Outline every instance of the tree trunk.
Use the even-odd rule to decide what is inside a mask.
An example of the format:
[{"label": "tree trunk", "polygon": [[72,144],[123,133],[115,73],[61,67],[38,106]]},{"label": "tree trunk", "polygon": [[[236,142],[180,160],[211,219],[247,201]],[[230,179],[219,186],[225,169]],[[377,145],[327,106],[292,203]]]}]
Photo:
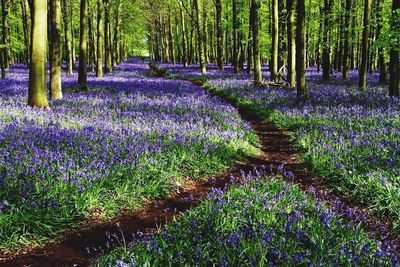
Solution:
[{"label": "tree trunk", "polygon": [[346,0],[345,8],[346,10],[344,24],[344,39],[343,58],[342,78],[347,79],[349,78],[349,49],[350,51],[349,42],[350,23],[351,7],[351,0]]},{"label": "tree trunk", "polygon": [[25,51],[24,54],[25,60],[24,58],[25,63],[29,66],[30,52],[30,33],[31,25],[29,13],[29,5],[28,0],[21,0],[21,6],[23,21],[23,26]]},{"label": "tree trunk", "polygon": [[251,23],[252,27],[253,41],[254,73],[254,82],[257,83],[262,83],[261,61],[260,49],[259,26],[259,11],[261,7],[261,4],[259,0],[252,0],[251,5],[251,14],[250,16],[252,19]]},{"label": "tree trunk", "polygon": [[297,93],[297,97],[302,98],[307,97],[308,94],[306,85],[305,70],[305,0],[297,0],[297,15],[296,38],[296,71]]},{"label": "tree trunk", "polygon": [[110,12],[110,5],[109,0],[103,0],[104,7],[105,13],[105,30],[104,37],[105,57],[105,68],[104,72],[107,73],[111,73],[112,71],[112,67],[111,46],[111,41],[110,43],[111,37],[110,38],[111,33]]},{"label": "tree trunk", "polygon": [[271,57],[270,66],[271,80],[273,81],[277,81],[278,77],[277,78],[278,70],[278,60],[279,38],[279,17],[278,0],[272,0],[272,46]]},{"label": "tree trunk", "polygon": [[188,49],[187,44],[186,30],[185,15],[182,5],[182,3],[181,2],[180,11],[181,19],[182,37],[182,62],[184,67],[187,67],[188,63],[188,59],[187,50]]},{"label": "tree trunk", "polygon": [[203,75],[207,73],[205,59],[204,50],[204,46],[201,26],[202,26],[201,14],[201,10],[202,10],[200,1],[203,1],[201,0],[194,0],[195,7],[196,11],[196,25],[198,40],[198,52],[201,71]]},{"label": "tree trunk", "polygon": [[62,99],[61,76],[62,69],[61,67],[62,57],[61,34],[61,0],[50,0],[51,24],[51,33],[50,56],[51,60],[50,77],[50,95],[51,99]]},{"label": "tree trunk", "polygon": [[97,64],[96,73],[96,77],[100,77],[99,78],[103,77],[103,59],[104,61],[103,54],[103,36],[104,32],[103,25],[103,5],[102,0],[97,0],[97,6],[98,10],[97,19],[97,59],[96,66]]},{"label": "tree trunk", "polygon": [[[399,86],[400,80],[400,62],[399,58],[400,54],[399,52],[400,42],[400,36],[396,35],[393,41],[393,45],[391,46],[390,53],[390,63],[389,70],[390,74],[389,91],[389,95],[393,97],[399,97],[400,90]],[[398,17],[400,10],[400,0],[393,0],[392,5],[392,14],[391,31],[396,32],[400,29],[400,23]]]},{"label": "tree trunk", "polygon": [[72,47],[71,26],[69,16],[69,0],[63,0],[63,6],[62,4],[63,12],[64,34],[65,47],[66,51],[65,52],[66,56],[67,68],[66,72],[67,76],[71,76],[73,73],[73,60]]},{"label": "tree trunk", "polygon": [[94,28],[93,30],[94,25],[93,12],[91,11],[89,11],[88,22],[89,40],[88,49],[89,47],[89,52],[88,54],[89,58],[89,62],[92,74],[93,73],[95,72],[95,57],[96,59],[95,52],[95,45],[94,38],[95,40],[94,33]]},{"label": "tree trunk", "polygon": [[371,0],[365,0],[364,5],[364,10],[363,27],[362,46],[361,65],[359,69],[359,87],[362,91],[366,92],[366,79],[368,63],[369,41],[368,43],[369,31],[369,24],[371,5]]},{"label": "tree trunk", "polygon": [[324,13],[325,17],[324,18],[324,25],[323,42],[322,61],[323,77],[322,75],[323,80],[329,80],[330,78],[330,71],[331,67],[330,58],[330,46],[328,42],[329,42],[329,30],[331,26],[331,20],[332,0],[325,0]]},{"label": "tree trunk", "polygon": [[295,85],[296,75],[295,69],[296,65],[296,56],[295,58],[296,51],[296,47],[295,38],[293,30],[294,18],[294,9],[293,11],[294,4],[294,0],[287,0],[287,29],[288,51],[288,67],[287,80],[289,84],[289,86],[294,88],[296,84]]},{"label": "tree trunk", "polygon": [[[382,45],[378,45],[378,61],[380,73],[379,78],[379,82],[382,83],[386,83],[387,81],[387,71],[385,59],[385,53],[384,49]],[[381,36],[382,26],[382,8],[383,0],[377,0],[377,14],[376,12],[377,20],[377,26],[376,39],[379,40]]]},{"label": "tree trunk", "polygon": [[88,25],[87,26],[88,14],[88,0],[81,0],[80,11],[80,36],[79,49],[80,47],[79,56],[79,63],[78,84],[83,88],[81,89],[87,90],[87,49],[88,33],[87,29]]},{"label": "tree trunk", "polygon": [[9,10],[10,0],[2,0],[1,4],[2,6],[2,45],[4,46],[1,50],[1,75],[2,79],[5,79],[5,71],[7,67],[8,69],[9,63],[9,54],[8,41],[9,27],[8,18]]},{"label": "tree trunk", "polygon": [[223,70],[224,68],[224,64],[223,45],[223,39],[222,20],[222,5],[221,0],[217,0],[215,1],[216,11],[216,24],[217,38],[216,43],[217,41],[217,63],[219,70]]},{"label": "tree trunk", "polygon": [[237,5],[237,0],[232,0],[232,13],[233,19],[232,26],[233,24],[232,33],[233,46],[232,55],[233,65],[234,69],[234,73],[239,73],[238,54],[238,35],[239,27]]},{"label": "tree trunk", "polygon": [[46,108],[49,107],[46,86],[46,59],[47,37],[47,1],[37,0],[33,0],[31,4],[32,9],[31,10],[32,25],[31,34],[31,54],[29,78],[29,82],[28,105],[34,107],[42,107]]}]

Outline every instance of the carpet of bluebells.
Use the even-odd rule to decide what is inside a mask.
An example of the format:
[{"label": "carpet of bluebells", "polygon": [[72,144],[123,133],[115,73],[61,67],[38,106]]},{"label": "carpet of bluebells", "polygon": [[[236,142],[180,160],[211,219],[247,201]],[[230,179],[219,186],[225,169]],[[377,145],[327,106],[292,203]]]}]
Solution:
[{"label": "carpet of bluebells", "polygon": [[294,141],[304,152],[304,160],[315,172],[321,176],[338,192],[351,198],[362,205],[394,219],[396,227],[400,230],[400,103],[399,99],[387,97],[387,87],[380,87],[376,82],[379,78],[375,75],[369,75],[368,80],[369,86],[365,94],[359,91],[357,87],[357,72],[353,71],[348,81],[343,81],[337,72],[330,81],[323,84],[320,80],[321,75],[311,68],[307,73],[309,83],[310,97],[305,101],[299,101],[296,97],[296,92],[289,89],[266,87],[254,87],[249,80],[241,80],[229,79],[230,75],[220,77],[209,81],[211,85],[223,90],[233,97],[242,101],[249,101],[260,109],[264,110],[270,120],[283,129],[290,130]]},{"label": "carpet of bluebells", "polygon": [[146,65],[141,65],[133,59],[116,68],[115,74],[97,80],[91,73],[89,77],[89,92],[80,92],[75,90],[77,75],[63,78],[64,100],[51,102],[51,110],[32,109],[26,106],[28,75],[27,69],[21,65],[14,65],[7,75],[7,79],[0,82],[0,249],[4,250],[22,245],[35,244],[58,234],[75,223],[91,216],[94,209],[103,219],[115,215],[121,208],[128,209],[138,208],[145,198],[161,198],[167,196],[170,190],[184,184],[184,176],[199,177],[220,172],[244,154],[257,152],[252,145],[256,139],[250,131],[250,126],[243,122],[233,107],[184,81],[148,78],[143,75],[148,71]]},{"label": "carpet of bluebells", "polygon": [[118,239],[121,244],[127,244],[97,262],[97,267],[114,266],[124,267],[133,266],[398,266],[400,263],[398,255],[388,249],[388,245],[371,240],[362,229],[362,225],[354,225],[335,212],[327,205],[316,198],[312,191],[304,193],[296,186],[281,181],[278,176],[268,178],[264,170],[256,170],[247,174],[243,173],[240,179],[232,177],[231,182],[223,190],[214,188],[207,199],[199,207],[187,212],[168,226],[151,235],[145,235],[139,232],[130,237],[119,237],[115,235],[112,239]]}]

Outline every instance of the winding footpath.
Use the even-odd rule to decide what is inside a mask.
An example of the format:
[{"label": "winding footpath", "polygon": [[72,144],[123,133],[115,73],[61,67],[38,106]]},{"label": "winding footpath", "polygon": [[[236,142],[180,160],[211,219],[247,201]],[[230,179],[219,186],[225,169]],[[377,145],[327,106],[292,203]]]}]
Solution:
[{"label": "winding footpath", "polygon": [[[349,200],[336,195],[325,187],[322,181],[310,173],[299,159],[299,152],[293,147],[288,134],[273,125],[257,118],[248,111],[239,108],[239,112],[243,120],[249,121],[260,140],[260,155],[255,158],[249,158],[233,167],[223,174],[207,181],[195,181],[173,194],[167,199],[160,201],[152,201],[139,211],[132,213],[125,212],[111,222],[93,222],[93,227],[74,231],[56,242],[46,244],[45,247],[19,251],[13,255],[0,255],[0,266],[89,266],[96,258],[118,246],[118,241],[113,242],[113,235],[122,236],[129,242],[131,235],[139,231],[146,233],[152,232],[169,222],[177,215],[199,204],[212,188],[223,188],[229,181],[231,176],[240,176],[241,173],[265,166],[273,172],[284,166],[285,170],[294,173],[290,181],[300,185],[305,192],[312,192],[318,197],[327,201],[335,209],[345,214],[354,221],[363,220],[367,229],[377,240],[392,239],[394,243],[400,244],[395,235],[391,234],[391,222],[383,218],[378,218],[370,215]],[[199,90],[203,90],[198,83]]]}]

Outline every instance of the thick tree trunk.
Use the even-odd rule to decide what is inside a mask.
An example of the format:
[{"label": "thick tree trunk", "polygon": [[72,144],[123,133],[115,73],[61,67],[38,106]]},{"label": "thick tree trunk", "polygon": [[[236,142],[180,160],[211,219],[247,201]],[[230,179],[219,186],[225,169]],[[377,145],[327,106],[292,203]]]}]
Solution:
[{"label": "thick tree trunk", "polygon": [[80,11],[80,36],[79,49],[80,47],[79,56],[79,63],[78,84],[83,88],[81,89],[87,90],[87,51],[88,33],[87,29],[88,25],[88,0],[81,0]]},{"label": "thick tree trunk", "polygon": [[202,6],[200,2],[201,0],[194,0],[195,4],[196,14],[196,25],[198,40],[198,52],[201,71],[203,75],[207,73],[205,60],[204,49],[204,45],[203,41],[204,41],[202,33],[202,23],[201,14]]},{"label": "thick tree trunk", "polygon": [[296,38],[296,71],[297,93],[297,97],[302,98],[307,97],[308,94],[306,85],[305,70],[305,4],[304,0],[297,0],[297,15]]},{"label": "thick tree trunk", "polygon": [[259,0],[252,0],[251,5],[251,15],[250,15],[252,19],[251,23],[252,27],[253,41],[254,73],[254,82],[257,83],[262,83],[261,61],[260,49],[259,26],[259,11],[261,7],[261,4]]},{"label": "thick tree trunk", "polygon": [[[400,43],[400,36],[398,35],[394,38],[392,47],[391,45],[390,54],[390,63],[389,70],[390,74],[389,91],[389,95],[395,97],[399,97],[400,90],[399,86],[400,82],[400,61],[399,59],[400,55],[399,51]],[[395,32],[400,29],[400,23],[398,19],[398,15],[400,11],[400,0],[393,0],[392,5],[392,14],[391,31]]]},{"label": "thick tree trunk", "polygon": [[322,75],[323,80],[329,80],[330,78],[331,63],[330,62],[330,46],[328,42],[329,42],[329,30],[331,26],[331,20],[332,0],[325,0],[324,3],[325,3],[324,10],[324,26],[322,56],[322,61],[323,77]]},{"label": "thick tree trunk", "polygon": [[277,78],[278,72],[278,60],[279,38],[279,17],[278,0],[272,0],[272,44],[271,57],[270,66],[271,80],[273,81],[277,81],[278,77]]},{"label": "thick tree trunk", "polygon": [[363,91],[367,90],[366,89],[366,79],[368,63],[369,44],[368,40],[369,34],[369,24],[371,5],[371,0],[365,0],[364,9],[363,27],[362,46],[361,65],[359,69],[359,88]]},{"label": "thick tree trunk", "polygon": [[31,14],[32,21],[31,38],[31,54],[29,78],[29,82],[28,105],[34,107],[42,107],[46,108],[49,107],[46,86],[46,59],[47,37],[47,1],[37,0],[33,0],[31,6],[32,7]]},{"label": "thick tree trunk", "polygon": [[287,29],[288,51],[288,64],[287,81],[289,84],[289,86],[294,88],[296,84],[295,82],[296,78],[296,74],[295,70],[296,64],[296,59],[295,55],[296,51],[296,40],[294,34],[293,28],[294,20],[294,0],[287,0]]},{"label": "thick tree trunk", "polygon": [[224,68],[224,64],[223,45],[223,39],[222,20],[222,5],[221,0],[217,0],[215,1],[216,11],[216,24],[217,38],[216,43],[217,41],[217,63],[219,70],[223,70]]},{"label": "thick tree trunk", "polygon": [[61,69],[62,56],[61,33],[61,0],[50,0],[51,22],[51,33],[50,56],[51,60],[50,65],[51,65],[50,72],[50,95],[51,99],[62,99],[61,77],[62,67]]},{"label": "thick tree trunk", "polygon": [[100,77],[99,78],[103,77],[103,37],[104,33],[103,24],[103,5],[102,0],[97,0],[97,7],[98,11],[97,16],[97,58],[96,67],[97,65],[96,72],[96,77]]}]

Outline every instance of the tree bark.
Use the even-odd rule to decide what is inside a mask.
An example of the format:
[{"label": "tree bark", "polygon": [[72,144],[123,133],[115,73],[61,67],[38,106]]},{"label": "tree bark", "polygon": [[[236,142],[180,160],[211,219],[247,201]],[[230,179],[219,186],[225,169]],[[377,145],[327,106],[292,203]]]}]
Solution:
[{"label": "tree bark", "polygon": [[305,0],[297,0],[297,15],[296,38],[296,73],[297,91],[297,95],[300,99],[308,96],[308,93],[306,85],[305,70]]},{"label": "tree bark", "polygon": [[25,60],[24,58],[25,63],[29,66],[30,52],[30,33],[31,25],[29,13],[29,5],[28,0],[21,0],[21,6],[23,21],[23,29],[24,34],[25,56],[24,54]]},{"label": "tree bark", "polygon": [[[380,73],[379,78],[379,82],[382,83],[386,83],[387,81],[387,69],[385,59],[385,53],[384,49],[382,45],[378,45],[378,61]],[[382,28],[382,8],[383,0],[377,0],[377,14],[376,12],[377,20],[377,26],[376,39],[379,40],[381,36]]]},{"label": "tree bark", "polygon": [[187,67],[188,63],[188,56],[187,51],[188,47],[187,46],[186,27],[185,14],[182,5],[181,1],[180,3],[180,8],[181,22],[182,34],[181,32],[182,42],[182,62],[184,67]]},{"label": "tree bark", "polygon": [[[400,82],[400,61],[399,59],[400,55],[399,51],[400,43],[400,36],[397,34],[394,38],[392,45],[391,43],[390,56],[390,70],[389,95],[393,97],[399,97],[400,90],[399,86]],[[391,31],[398,32],[400,28],[400,22],[398,18],[398,15],[400,11],[400,0],[393,0],[392,5],[392,12]]]},{"label": "tree bark", "polygon": [[201,28],[202,24],[201,14],[202,8],[200,1],[203,1],[201,0],[194,0],[195,7],[196,11],[196,25],[198,40],[198,52],[201,71],[203,75],[207,73],[205,60],[204,49],[204,45],[203,41],[204,41]]},{"label": "tree bark", "polygon": [[70,9],[69,2],[71,0],[63,0],[63,6],[62,4],[63,12],[64,32],[65,47],[66,51],[65,50],[67,64],[67,68],[66,72],[67,76],[71,76],[73,73],[73,58],[72,47],[71,26],[69,16],[69,7]]},{"label": "tree bark", "polygon": [[296,50],[296,43],[295,36],[293,31],[294,17],[294,0],[287,0],[287,29],[288,51],[288,67],[287,80],[289,84],[289,86],[294,88],[296,85],[296,70],[295,72],[296,64],[296,56],[295,58]]},{"label": "tree bark", "polygon": [[51,99],[62,99],[61,77],[62,67],[61,69],[62,56],[61,33],[61,0],[50,0],[51,22],[51,33],[50,56],[51,60],[50,65],[50,95]]},{"label": "tree bark", "polygon": [[102,0],[97,0],[97,7],[98,11],[97,16],[97,58],[96,67],[97,65],[96,72],[96,77],[100,78],[103,77],[103,36],[104,32],[103,25],[103,5]]},{"label": "tree bark", "polygon": [[46,59],[47,37],[47,1],[37,0],[32,0],[31,9],[32,26],[31,33],[31,54],[29,78],[28,106],[39,107],[45,108],[49,107],[46,86]]},{"label": "tree bark", "polygon": [[261,5],[260,0],[252,0],[251,5],[251,14],[250,16],[252,19],[251,23],[252,27],[253,42],[254,72],[254,82],[257,83],[262,83],[261,61],[260,49],[259,30],[259,11],[261,7]]},{"label": "tree bark", "polygon": [[217,41],[216,39],[217,47],[217,63],[219,70],[223,70],[224,68],[224,64],[223,45],[223,39],[222,20],[222,5],[221,0],[217,0],[215,1],[216,11],[216,21]]},{"label": "tree bark", "polygon": [[278,0],[272,0],[272,44],[271,57],[270,66],[271,80],[273,81],[277,81],[278,77],[277,78],[278,72],[278,60],[279,38],[279,17]]},{"label": "tree bark", "polygon": [[110,38],[111,33],[110,12],[110,4],[109,0],[103,0],[104,7],[105,13],[105,30],[104,37],[105,57],[105,67],[104,72],[107,73],[111,73],[112,71],[112,66],[111,45],[111,36]]},{"label": "tree bark", "polygon": [[238,34],[239,28],[237,4],[237,0],[232,0],[232,11],[233,21],[232,36],[233,44],[232,57],[233,61],[234,73],[239,73],[238,54]]},{"label": "tree bark", "polygon": [[362,46],[361,65],[359,69],[359,87],[362,91],[366,92],[366,79],[368,63],[369,41],[368,42],[369,32],[369,24],[371,5],[371,0],[365,0],[364,5],[364,10],[363,27]]},{"label": "tree bark", "polygon": [[87,90],[87,49],[88,33],[87,29],[88,25],[87,26],[88,20],[88,0],[81,0],[80,11],[80,40],[79,45],[80,49],[79,54],[79,63],[78,84],[83,88],[81,89]]},{"label": "tree bark", "polygon": [[344,29],[344,39],[343,58],[342,78],[347,79],[349,78],[349,52],[350,48],[349,45],[350,21],[351,9],[351,0],[346,0],[345,8],[345,12]]},{"label": "tree bark", "polygon": [[2,45],[4,46],[1,50],[1,75],[2,79],[5,79],[5,70],[8,68],[9,64],[9,53],[8,42],[9,36],[8,38],[9,32],[9,25],[8,18],[9,12],[10,0],[2,0],[1,4],[2,6]]},{"label": "tree bark", "polygon": [[330,55],[329,36],[329,30],[332,25],[331,24],[331,16],[332,4],[332,0],[325,0],[324,3],[324,29],[323,36],[322,61],[323,77],[322,75],[323,80],[329,80],[330,78],[330,68],[331,70]]}]

